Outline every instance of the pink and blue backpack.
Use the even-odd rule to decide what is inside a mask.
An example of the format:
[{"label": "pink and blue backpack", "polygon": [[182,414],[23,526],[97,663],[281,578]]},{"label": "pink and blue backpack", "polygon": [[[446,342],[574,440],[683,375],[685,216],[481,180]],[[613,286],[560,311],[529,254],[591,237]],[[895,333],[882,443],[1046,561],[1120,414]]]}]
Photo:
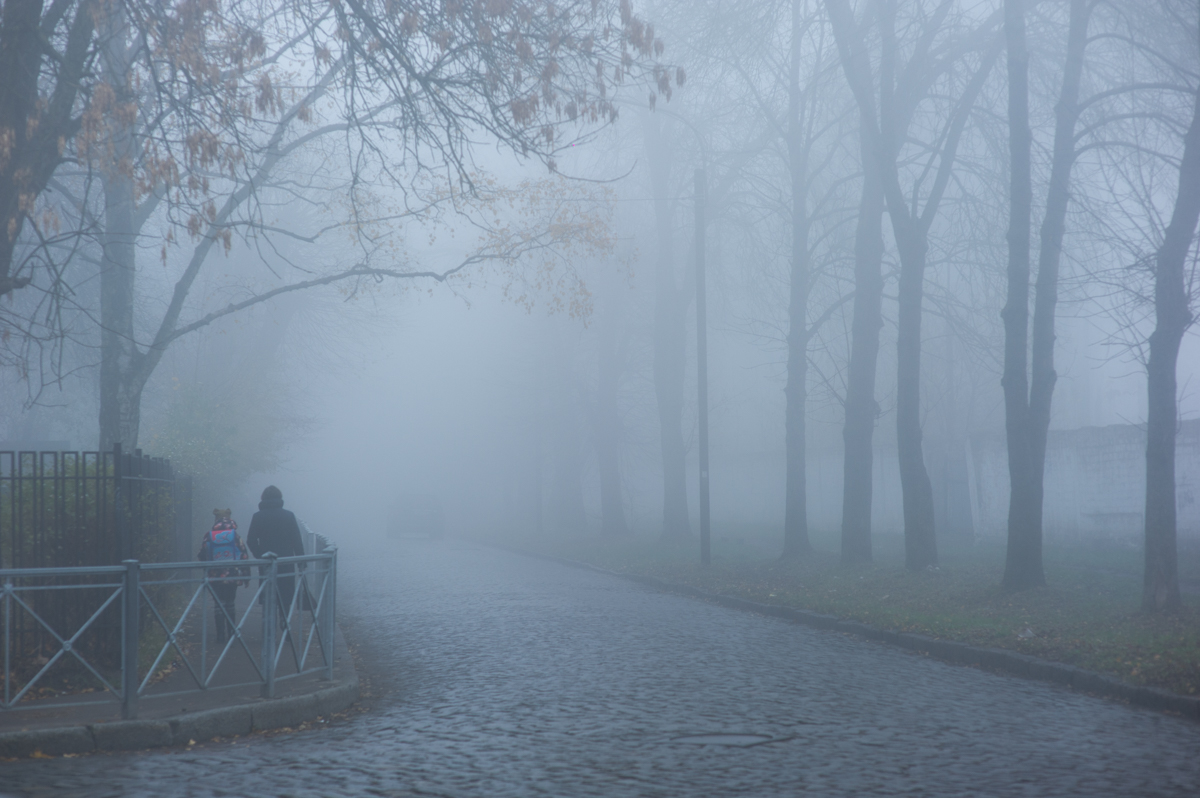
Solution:
[{"label": "pink and blue backpack", "polygon": [[209,532],[208,548],[209,558],[212,562],[240,560],[241,552],[237,542],[237,534],[236,527],[231,526],[227,528],[215,528]]}]

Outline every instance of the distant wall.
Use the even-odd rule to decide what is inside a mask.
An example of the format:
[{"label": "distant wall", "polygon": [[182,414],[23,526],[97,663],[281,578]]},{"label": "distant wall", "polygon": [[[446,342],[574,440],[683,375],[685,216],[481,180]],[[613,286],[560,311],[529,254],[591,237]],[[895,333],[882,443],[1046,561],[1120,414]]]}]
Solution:
[{"label": "distant wall", "polygon": [[[1069,539],[1105,539],[1136,538],[1142,534],[1145,488],[1145,430],[1130,424],[1049,432],[1045,480],[1044,529],[1047,536]],[[972,515],[976,534],[1000,536],[1006,535],[1009,492],[1006,445],[1003,436],[973,438],[968,445],[967,461]],[[1200,419],[1182,423],[1177,439],[1176,465],[1178,528],[1180,537],[1200,538]]]}]

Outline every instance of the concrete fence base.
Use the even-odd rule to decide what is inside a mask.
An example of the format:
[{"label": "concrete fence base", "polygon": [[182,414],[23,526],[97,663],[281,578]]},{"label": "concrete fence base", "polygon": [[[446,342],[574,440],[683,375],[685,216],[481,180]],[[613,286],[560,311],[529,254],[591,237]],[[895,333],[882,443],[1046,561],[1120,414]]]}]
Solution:
[{"label": "concrete fence base", "polygon": [[218,737],[241,736],[252,732],[291,727],[345,710],[359,698],[359,680],[355,675],[343,681],[311,693],[183,714],[171,719],[117,721],[87,725],[0,733],[0,758],[21,758],[40,753],[49,756],[107,751],[135,750],[159,747],[181,746]]}]

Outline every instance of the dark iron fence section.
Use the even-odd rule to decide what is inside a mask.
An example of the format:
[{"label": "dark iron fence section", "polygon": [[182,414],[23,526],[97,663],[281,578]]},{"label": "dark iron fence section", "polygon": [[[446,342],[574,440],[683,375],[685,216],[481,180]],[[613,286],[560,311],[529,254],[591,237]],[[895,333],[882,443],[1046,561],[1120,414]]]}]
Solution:
[{"label": "dark iron fence section", "polygon": [[[185,538],[190,538],[190,481],[176,479],[168,460],[144,455],[140,450],[125,453],[118,444],[110,451],[0,451],[0,569],[56,568],[91,568],[116,565],[129,558],[153,563],[176,560]],[[29,613],[19,613],[13,620],[9,642],[19,652],[28,653],[35,662],[60,646],[50,630],[78,629],[87,621],[90,634],[77,642],[92,662],[116,664],[121,651],[110,631],[121,624],[118,606],[109,605],[92,618],[110,591],[104,588],[82,588],[78,577],[61,573],[30,598]]]},{"label": "dark iron fence section", "polygon": [[115,539],[115,452],[24,452],[2,451],[0,455],[0,568],[64,567],[119,563]]},{"label": "dark iron fence section", "polygon": [[114,536],[118,555],[115,562],[136,559],[145,562],[159,562],[170,561],[174,558],[176,538],[176,481],[169,460],[143,455],[140,449],[132,453],[122,453],[119,443],[114,449],[114,493],[116,506]]},{"label": "dark iron fence section", "polygon": [[[165,561],[174,559],[179,545],[187,536],[186,523],[190,509],[190,482],[175,477],[169,461],[144,455],[140,450],[124,453],[119,444],[111,451],[75,452],[0,451],[0,568],[63,567],[88,567],[117,564],[126,559]],[[177,514],[177,507],[189,512]]]}]

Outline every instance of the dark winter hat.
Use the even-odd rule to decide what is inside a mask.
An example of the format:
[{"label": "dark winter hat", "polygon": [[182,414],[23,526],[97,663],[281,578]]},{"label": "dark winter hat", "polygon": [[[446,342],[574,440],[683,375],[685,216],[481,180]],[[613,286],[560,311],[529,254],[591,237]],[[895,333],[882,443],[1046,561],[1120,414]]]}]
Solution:
[{"label": "dark winter hat", "polygon": [[271,485],[265,488],[261,496],[261,501],[282,501],[283,497],[281,490],[273,485]]}]

